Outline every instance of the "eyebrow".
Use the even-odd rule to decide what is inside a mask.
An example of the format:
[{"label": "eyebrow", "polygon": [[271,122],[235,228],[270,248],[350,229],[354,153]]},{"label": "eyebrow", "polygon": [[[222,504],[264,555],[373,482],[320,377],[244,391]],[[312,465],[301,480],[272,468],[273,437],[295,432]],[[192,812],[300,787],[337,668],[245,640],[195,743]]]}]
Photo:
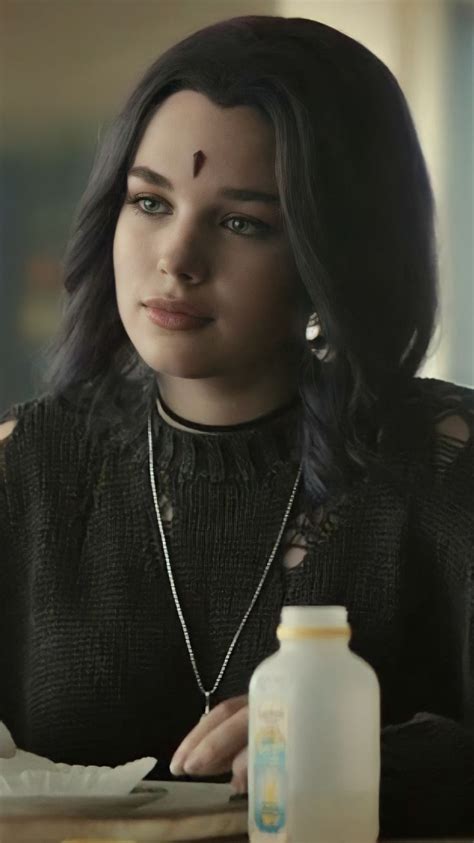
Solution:
[{"label": "eyebrow", "polygon": [[[280,203],[278,195],[259,190],[238,188],[227,187],[218,192],[224,198],[240,201],[257,201],[279,206]],[[173,191],[173,184],[166,177],[150,168],[142,166],[137,166],[130,169],[128,176],[133,176],[138,177],[158,187]]]}]

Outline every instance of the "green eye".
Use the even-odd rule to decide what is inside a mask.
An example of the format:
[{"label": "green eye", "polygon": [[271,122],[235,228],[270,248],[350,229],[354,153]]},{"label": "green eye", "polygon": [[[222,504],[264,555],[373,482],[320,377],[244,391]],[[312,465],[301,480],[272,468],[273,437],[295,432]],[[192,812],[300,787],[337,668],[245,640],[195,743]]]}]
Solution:
[{"label": "green eye", "polygon": [[142,197],[137,200],[137,205],[140,210],[147,214],[152,215],[156,213],[160,213],[164,212],[157,209],[153,210],[153,208],[146,205],[146,203],[153,205],[158,206],[166,207],[162,201],[155,198],[149,197]]},{"label": "green eye", "polygon": [[264,236],[270,233],[269,227],[263,223],[258,221],[253,221],[244,217],[239,217],[235,216],[226,220],[225,225],[232,233],[245,236]]},{"label": "green eye", "polygon": [[[147,216],[156,216],[169,213],[169,206],[163,200],[150,196],[140,196],[134,197],[128,196],[126,200],[126,204],[132,205],[135,213]],[[149,206],[155,206],[155,208]]]},{"label": "green eye", "polygon": [[234,218],[229,221],[231,229],[237,233],[243,234],[248,233],[248,228],[251,227],[251,223],[247,220],[239,218]]}]

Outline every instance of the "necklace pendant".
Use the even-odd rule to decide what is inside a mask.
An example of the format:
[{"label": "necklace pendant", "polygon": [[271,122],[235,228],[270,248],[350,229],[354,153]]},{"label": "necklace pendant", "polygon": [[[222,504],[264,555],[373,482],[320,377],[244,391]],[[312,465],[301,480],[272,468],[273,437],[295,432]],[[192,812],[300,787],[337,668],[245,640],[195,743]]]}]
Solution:
[{"label": "necklace pendant", "polygon": [[211,692],[205,692],[205,696],[206,700],[204,714],[203,716],[207,716],[210,712],[210,702]]}]

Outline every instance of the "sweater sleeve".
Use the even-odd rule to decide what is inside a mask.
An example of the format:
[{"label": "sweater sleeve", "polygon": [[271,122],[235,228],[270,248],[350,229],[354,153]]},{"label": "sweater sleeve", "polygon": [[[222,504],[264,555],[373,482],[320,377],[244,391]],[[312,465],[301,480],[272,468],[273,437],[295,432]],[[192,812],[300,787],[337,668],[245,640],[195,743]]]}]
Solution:
[{"label": "sweater sleeve", "polygon": [[474,830],[474,485],[474,450],[472,436],[465,425],[466,434],[461,441],[435,435],[436,465],[430,467],[414,496],[412,507],[413,530],[416,536],[416,558],[429,570],[435,603],[433,610],[442,645],[439,657],[449,678],[448,688],[442,690],[441,696],[450,700],[448,716],[441,712],[420,711],[407,722],[384,727],[381,737],[381,758],[380,823],[383,836],[472,834]]},{"label": "sweater sleeve", "polygon": [[7,612],[11,610],[11,598],[9,586],[8,569],[13,553],[7,489],[6,454],[9,436],[0,442],[0,721],[6,721],[6,681],[10,666],[9,661],[13,646],[13,642],[7,638],[5,630]]}]

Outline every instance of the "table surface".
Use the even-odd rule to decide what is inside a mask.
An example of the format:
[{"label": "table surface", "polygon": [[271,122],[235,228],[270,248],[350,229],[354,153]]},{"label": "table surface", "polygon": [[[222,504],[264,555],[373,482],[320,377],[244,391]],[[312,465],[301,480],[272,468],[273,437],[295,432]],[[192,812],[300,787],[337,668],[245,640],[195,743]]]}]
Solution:
[{"label": "table surface", "polygon": [[[82,837],[63,837],[64,828],[58,837],[53,830],[46,837],[42,836],[41,843],[138,843],[142,840],[148,840],[154,843],[165,843],[162,839],[138,836],[129,837],[133,830],[130,829],[126,838],[122,836],[104,837],[90,837],[85,829],[81,831]],[[15,829],[10,822],[0,820],[0,843],[32,843],[31,830],[22,827],[23,823],[17,823]],[[383,838],[383,843],[474,843],[474,838],[444,837],[442,838],[423,838],[397,840]],[[248,835],[240,835],[200,838],[200,843],[249,843]],[[195,836],[192,840],[181,840],[181,843],[196,843]],[[38,837],[33,838],[38,841]]]},{"label": "table surface", "polygon": [[[127,821],[127,827],[119,833],[108,829],[104,826],[99,828],[96,821],[84,819],[78,828],[77,823],[69,821],[57,822],[58,818],[50,819],[44,818],[41,822],[41,834],[39,838],[39,827],[35,823],[34,830],[25,817],[8,817],[2,819],[0,814],[0,843],[30,843],[41,840],[41,843],[142,843],[166,843],[170,838],[157,837],[150,829],[139,829],[140,822],[132,820]],[[233,835],[192,838],[172,837],[181,843],[215,843],[249,843],[248,834]],[[428,843],[474,843],[474,837],[439,837],[437,838],[396,839],[381,838],[380,843]]]},{"label": "table surface", "polygon": [[[404,838],[403,840],[395,839],[382,838],[379,843],[474,843],[474,838],[463,838],[445,837],[443,838],[422,838],[410,839]],[[240,836],[213,838],[206,838],[200,841],[200,843],[249,843],[249,839],[247,835],[238,835]],[[195,843],[195,841],[182,841],[182,843]],[[104,843],[104,841],[99,842]]]},{"label": "table surface", "polygon": [[[229,799],[232,792],[229,786],[220,784],[152,782],[143,783],[127,797],[83,799],[5,798],[0,798],[0,843],[75,843],[166,843],[177,841],[184,843],[248,843],[247,828],[247,801]],[[398,841],[383,839],[384,843],[474,843],[473,837],[445,837]]]}]

